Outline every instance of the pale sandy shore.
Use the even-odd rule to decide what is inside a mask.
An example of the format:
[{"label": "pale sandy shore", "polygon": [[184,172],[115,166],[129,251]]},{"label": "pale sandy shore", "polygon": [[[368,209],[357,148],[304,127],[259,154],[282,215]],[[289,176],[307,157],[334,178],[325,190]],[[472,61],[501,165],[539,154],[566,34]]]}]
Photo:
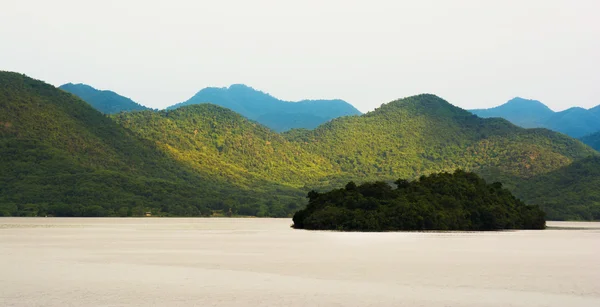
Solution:
[{"label": "pale sandy shore", "polygon": [[600,223],[548,222],[549,229],[541,231],[422,233],[345,233],[292,230],[290,219],[161,219],[157,218],[119,219],[0,218],[0,306],[600,306]]}]

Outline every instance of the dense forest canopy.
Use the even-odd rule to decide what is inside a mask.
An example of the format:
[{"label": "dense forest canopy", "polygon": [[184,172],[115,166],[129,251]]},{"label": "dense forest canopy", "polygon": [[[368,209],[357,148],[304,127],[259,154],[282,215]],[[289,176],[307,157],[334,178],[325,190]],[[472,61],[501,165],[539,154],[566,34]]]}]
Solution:
[{"label": "dense forest canopy", "polygon": [[268,216],[289,216],[306,204],[305,194],[310,190],[324,191],[343,186],[346,182],[393,181],[397,178],[415,179],[421,176],[460,168],[478,173],[491,181],[501,181],[506,188],[531,204],[540,205],[545,209],[564,208],[552,211],[551,218],[588,219],[595,217],[594,205],[583,198],[578,204],[584,209],[568,210],[570,200],[563,198],[552,204],[532,190],[534,183],[554,192],[567,187],[593,189],[596,182],[590,170],[587,185],[575,178],[570,186],[553,178],[578,161],[599,156],[597,151],[565,135],[545,129],[522,129],[502,119],[482,119],[433,95],[425,94],[394,101],[364,115],[337,118],[313,130],[297,129],[281,134],[225,108],[210,104],[193,105],[165,111],[151,110],[104,115],[76,97],[52,86],[16,73],[0,72],[0,215],[138,215],[145,210],[160,215],[191,216],[217,214]]},{"label": "dense forest canopy", "polygon": [[306,151],[301,144],[289,142],[279,134],[230,110],[211,104],[201,104],[188,106],[169,111],[124,113],[114,115],[113,118],[124,127],[136,132],[139,137],[156,143],[168,154],[192,168],[252,189],[261,188],[256,186],[257,180],[276,182],[290,186],[299,188],[310,182],[334,172],[334,166],[326,159],[319,155]]},{"label": "dense forest canopy", "polygon": [[390,102],[371,112],[359,117],[347,117],[336,119],[313,130],[293,130],[284,134],[292,142],[302,143],[311,152],[320,154],[339,166],[343,173],[350,175],[344,179],[381,180],[392,180],[399,177],[415,178],[421,175],[460,168],[473,171],[494,167],[521,178],[527,178],[563,167],[577,160],[598,153],[568,136],[545,129],[522,129],[502,119],[483,119],[455,106],[434,95],[425,94]]},{"label": "dense forest canopy", "polygon": [[364,231],[425,230],[479,230],[520,229],[545,229],[545,214],[539,207],[526,205],[515,197],[499,183],[488,184],[476,174],[458,170],[453,173],[432,174],[411,182],[401,179],[395,182],[397,188],[393,188],[386,182],[369,182],[357,186],[354,182],[349,182],[344,188],[322,193],[312,191],[308,194],[309,202],[306,208],[297,212],[293,218],[295,228],[319,230]]}]

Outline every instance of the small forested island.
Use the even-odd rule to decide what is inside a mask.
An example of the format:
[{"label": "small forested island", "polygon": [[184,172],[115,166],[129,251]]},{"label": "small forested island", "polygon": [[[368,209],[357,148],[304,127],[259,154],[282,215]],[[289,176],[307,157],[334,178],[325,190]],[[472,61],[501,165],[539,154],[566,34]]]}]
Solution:
[{"label": "small forested island", "polygon": [[457,170],[453,173],[439,173],[421,177],[417,180],[411,182],[401,179],[396,181],[396,188],[385,182],[374,182],[357,185],[350,181],[344,188],[322,193],[312,191],[308,193],[309,203],[306,208],[297,212],[293,218],[293,227],[299,229],[353,231],[443,230],[480,231],[510,229],[545,229],[545,213],[537,206],[527,205],[515,197],[499,183],[488,184],[475,173]]}]

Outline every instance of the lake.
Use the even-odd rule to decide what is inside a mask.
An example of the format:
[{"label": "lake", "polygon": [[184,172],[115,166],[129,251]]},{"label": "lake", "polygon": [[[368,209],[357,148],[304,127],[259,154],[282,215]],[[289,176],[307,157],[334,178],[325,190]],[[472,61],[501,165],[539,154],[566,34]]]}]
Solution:
[{"label": "lake", "polygon": [[600,223],[549,222],[550,229],[539,231],[346,233],[296,230],[290,228],[291,219],[264,219],[104,218],[0,218],[0,306],[463,306],[600,306]]}]

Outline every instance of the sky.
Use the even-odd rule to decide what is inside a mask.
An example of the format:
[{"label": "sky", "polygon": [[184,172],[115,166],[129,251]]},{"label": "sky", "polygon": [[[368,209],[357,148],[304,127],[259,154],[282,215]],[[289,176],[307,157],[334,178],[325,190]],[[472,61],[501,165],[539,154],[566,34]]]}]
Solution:
[{"label": "sky", "polygon": [[212,0],[174,0],[164,1],[142,0],[0,0],[0,70],[16,71],[57,86],[68,82],[88,84],[97,88],[111,90],[152,108],[162,108],[186,100],[202,88],[243,83],[285,100],[342,98],[364,112],[396,99],[422,93],[433,93],[464,109],[494,107],[516,96],[539,100],[558,112],[573,106],[590,107],[600,105],[600,0],[374,0],[364,1],[342,0]]}]

